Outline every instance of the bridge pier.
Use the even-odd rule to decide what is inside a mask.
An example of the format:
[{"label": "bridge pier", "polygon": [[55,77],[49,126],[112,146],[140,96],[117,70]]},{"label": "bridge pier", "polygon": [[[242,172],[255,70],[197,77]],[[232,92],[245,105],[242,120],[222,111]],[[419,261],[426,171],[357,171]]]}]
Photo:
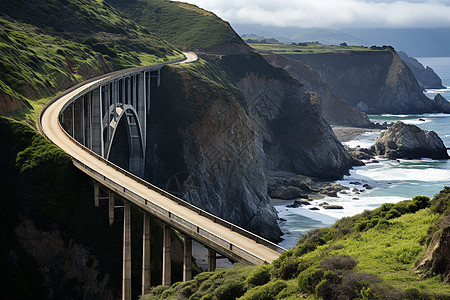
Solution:
[{"label": "bridge pier", "polygon": [[162,285],[166,285],[167,286],[171,284],[171,229],[169,225],[164,224],[163,229],[163,251],[162,272]]},{"label": "bridge pier", "polygon": [[131,225],[130,216],[131,218],[130,209],[130,203],[124,200],[124,220],[123,243],[123,267],[122,296],[122,300],[131,300]]},{"label": "bridge pier", "polygon": [[115,199],[115,194],[111,191],[109,191],[108,207],[108,211],[109,221],[110,227],[113,223],[114,221],[114,217]]},{"label": "bridge pier", "polygon": [[95,207],[99,207],[100,193],[100,186],[98,182],[96,181],[94,181],[94,201]]},{"label": "bridge pier", "polygon": [[211,272],[215,271],[216,267],[216,252],[213,250],[208,248],[208,271]]},{"label": "bridge pier", "polygon": [[183,280],[184,282],[188,281],[192,279],[192,240],[193,239],[186,235],[184,237],[184,248],[183,269]]},{"label": "bridge pier", "polygon": [[142,261],[143,259],[142,270],[142,295],[150,293],[151,281],[151,270],[150,249],[151,245],[150,244],[150,214],[144,212],[143,215],[143,256]]}]

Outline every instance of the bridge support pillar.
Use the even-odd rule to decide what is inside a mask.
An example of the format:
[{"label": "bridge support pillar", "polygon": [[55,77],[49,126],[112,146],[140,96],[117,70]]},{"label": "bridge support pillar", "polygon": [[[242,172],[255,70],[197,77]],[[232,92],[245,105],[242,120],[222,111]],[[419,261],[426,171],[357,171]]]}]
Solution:
[{"label": "bridge support pillar", "polygon": [[216,267],[216,252],[213,250],[208,248],[208,271],[211,272],[215,271]]},{"label": "bridge support pillar", "polygon": [[169,226],[165,224],[164,223],[163,234],[163,254],[162,275],[162,285],[166,285],[167,286],[171,284],[171,230]]},{"label": "bridge support pillar", "polygon": [[126,201],[124,203],[124,221],[123,244],[123,271],[122,292],[122,300],[131,300],[131,227],[130,216],[130,203]]},{"label": "bridge support pillar", "polygon": [[114,220],[114,214],[115,198],[115,194],[111,191],[109,191],[108,209],[109,221],[110,226],[113,224]]},{"label": "bridge support pillar", "polygon": [[96,181],[94,181],[94,201],[95,207],[99,207],[100,194],[100,190],[99,183]]},{"label": "bridge support pillar", "polygon": [[184,238],[184,250],[183,271],[183,280],[184,282],[188,281],[192,279],[192,239],[189,237],[185,235]]},{"label": "bridge support pillar", "polygon": [[150,214],[144,212],[143,227],[143,254],[142,277],[142,295],[150,293],[151,281],[151,271],[150,248]]}]

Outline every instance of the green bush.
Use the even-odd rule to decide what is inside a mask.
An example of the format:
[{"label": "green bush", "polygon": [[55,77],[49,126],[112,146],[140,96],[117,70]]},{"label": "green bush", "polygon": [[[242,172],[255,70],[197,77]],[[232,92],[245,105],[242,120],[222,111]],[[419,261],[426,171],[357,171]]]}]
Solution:
[{"label": "green bush", "polygon": [[323,259],[320,263],[320,267],[324,270],[350,270],[354,268],[358,263],[359,262],[352,257],[344,255],[337,255],[335,256]]},{"label": "green bush", "polygon": [[398,217],[402,215],[394,208],[391,208],[387,213],[385,216],[385,219],[390,220],[388,219],[393,219]]},{"label": "green bush", "polygon": [[235,299],[242,296],[245,292],[246,291],[245,287],[244,282],[236,280],[232,280],[227,282],[222,285],[215,291],[217,299],[220,300],[224,300]]},{"label": "green bush", "polygon": [[298,277],[298,284],[300,291],[307,293],[314,293],[316,286],[321,282],[323,278],[325,273],[324,270],[315,267],[311,267],[300,273]]},{"label": "green bush", "polygon": [[247,279],[247,283],[250,285],[257,286],[263,285],[270,281],[271,277],[271,266],[267,264],[262,265],[256,268],[255,269]]},{"label": "green bush", "polygon": [[446,186],[445,188],[436,195],[434,196],[432,201],[431,202],[431,210],[433,213],[437,213],[446,215],[450,213],[450,187]]},{"label": "green bush", "polygon": [[416,288],[411,287],[404,290],[403,293],[405,299],[414,300],[418,300],[422,299],[421,292]]},{"label": "green bush", "polygon": [[272,282],[267,284],[250,290],[240,298],[238,299],[243,300],[272,300],[283,290],[287,287],[287,283],[285,281],[279,280],[278,281]]}]

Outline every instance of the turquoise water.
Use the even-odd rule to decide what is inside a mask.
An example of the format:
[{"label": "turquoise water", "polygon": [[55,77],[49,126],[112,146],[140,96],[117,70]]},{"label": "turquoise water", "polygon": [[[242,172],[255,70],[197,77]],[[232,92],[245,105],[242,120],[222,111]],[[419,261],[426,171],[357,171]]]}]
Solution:
[{"label": "turquoise water", "polygon": [[[351,189],[343,193],[339,193],[338,198],[326,197],[311,201],[313,205],[321,210],[312,211],[307,208],[285,208],[287,203],[276,206],[280,218],[287,219],[279,224],[285,234],[280,245],[286,248],[292,248],[300,236],[311,229],[330,225],[340,218],[360,213],[365,210],[375,208],[386,202],[396,202],[411,198],[417,195],[423,195],[432,197],[444,187],[450,185],[450,161],[425,159],[417,160],[393,160],[378,159],[379,163],[367,163],[366,166],[356,167],[342,180],[337,182]],[[399,120],[409,124],[413,124],[423,129],[436,131],[446,146],[450,148],[450,114],[425,114],[423,115],[375,115],[369,116],[372,121],[379,122],[394,122]],[[432,67],[442,79],[444,86],[450,86],[450,58],[420,58],[421,63]],[[365,133],[357,139],[346,144],[352,147],[358,145],[365,147],[372,145],[376,140],[381,131]],[[430,90],[426,93],[431,99],[439,91],[446,99],[450,99],[450,89],[443,90]],[[343,210],[324,210],[318,205],[324,202],[343,206]],[[373,189],[367,189],[362,186],[367,183]],[[355,187],[359,192],[351,192]]]}]

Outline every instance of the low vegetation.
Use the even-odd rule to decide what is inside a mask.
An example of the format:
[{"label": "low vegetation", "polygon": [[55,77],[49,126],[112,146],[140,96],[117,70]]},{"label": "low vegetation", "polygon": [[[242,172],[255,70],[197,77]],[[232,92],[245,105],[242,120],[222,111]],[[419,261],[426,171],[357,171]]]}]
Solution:
[{"label": "low vegetation", "polygon": [[107,2],[124,12],[131,19],[181,49],[197,49],[204,50],[213,49],[219,46],[230,43],[244,43],[237,34],[236,34],[229,24],[225,22],[212,13],[190,4],[175,1],[159,0],[107,0]]},{"label": "low vegetation", "polygon": [[17,1],[5,0],[0,7],[0,93],[9,96],[14,100],[28,103],[16,110],[6,114],[17,119],[26,119],[33,124],[37,115],[33,110],[39,111],[46,101],[58,92],[88,78],[114,70],[140,65],[145,65],[183,58],[181,52],[144,28],[134,23],[104,1],[87,1],[65,0],[50,1],[42,0],[23,2],[19,9]]},{"label": "low vegetation", "polygon": [[375,47],[353,46],[333,45],[311,44],[304,44],[300,43],[300,45],[296,44],[289,44],[255,43],[250,43],[251,47],[258,51],[263,52],[271,52],[282,55],[287,54],[314,54],[334,52],[363,51],[388,51],[392,48]]},{"label": "low vegetation", "polygon": [[[445,283],[445,270],[415,270],[416,263],[423,258],[425,253],[435,246],[434,241],[445,229],[444,221],[450,212],[450,188],[446,187],[431,200],[427,197],[421,196],[395,204],[385,204],[378,208],[352,217],[340,219],[333,227],[314,230],[299,240],[297,245],[271,264],[254,267],[236,267],[232,269],[200,274],[191,281],[174,285],[170,287],[158,287],[142,299],[293,299],[301,298],[320,299],[450,299],[450,286]],[[435,265],[444,262],[441,260],[432,264]]]}]

